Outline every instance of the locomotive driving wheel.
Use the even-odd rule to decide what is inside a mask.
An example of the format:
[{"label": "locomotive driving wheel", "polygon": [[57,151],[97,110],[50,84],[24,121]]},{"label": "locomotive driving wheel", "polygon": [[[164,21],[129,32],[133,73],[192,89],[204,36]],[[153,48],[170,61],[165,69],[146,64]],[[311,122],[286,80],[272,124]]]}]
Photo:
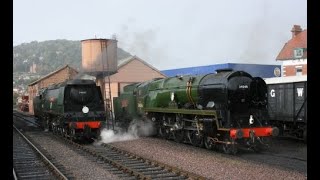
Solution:
[{"label": "locomotive driving wheel", "polygon": [[101,129],[99,127],[96,131],[96,137],[94,137],[98,140],[101,140]]},{"label": "locomotive driving wheel", "polygon": [[64,137],[68,137],[67,131],[68,133],[68,131],[66,127],[62,127],[61,130],[62,128],[62,136]]},{"label": "locomotive driving wheel", "polygon": [[190,142],[193,146],[202,147],[204,146],[203,135],[200,134],[196,131],[188,131],[188,137],[190,141]]},{"label": "locomotive driving wheel", "polygon": [[169,128],[164,126],[160,126],[159,131],[160,138],[161,137],[165,139],[169,139],[170,135],[170,129]]},{"label": "locomotive driving wheel", "polygon": [[70,130],[70,139],[75,139],[75,128],[72,127]]},{"label": "locomotive driving wheel", "polygon": [[63,136],[64,135],[63,132],[63,128],[61,127],[59,127],[58,130],[59,135]]},{"label": "locomotive driving wheel", "polygon": [[49,128],[52,132],[54,135],[56,132],[53,124],[48,125],[51,127]]},{"label": "locomotive driving wheel", "polygon": [[237,149],[235,142],[232,138],[231,139],[229,135],[225,135],[224,140],[222,141],[224,141],[221,146],[223,152],[227,154],[231,154],[235,155],[238,151],[238,147]]},{"label": "locomotive driving wheel", "polygon": [[174,132],[173,130],[173,135],[174,141],[178,142],[179,143],[183,141],[185,137],[185,133],[184,130],[175,130]]},{"label": "locomotive driving wheel", "polygon": [[205,136],[204,140],[204,144],[206,148],[207,149],[211,150],[214,149],[215,145],[215,142],[214,141],[211,137]]},{"label": "locomotive driving wheel", "polygon": [[51,128],[54,134],[57,134],[57,127],[52,124]]},{"label": "locomotive driving wheel", "polygon": [[255,144],[252,148],[255,152],[260,153],[258,152],[264,151],[268,149],[270,144],[270,138],[257,137],[257,141],[258,139],[259,143]]}]

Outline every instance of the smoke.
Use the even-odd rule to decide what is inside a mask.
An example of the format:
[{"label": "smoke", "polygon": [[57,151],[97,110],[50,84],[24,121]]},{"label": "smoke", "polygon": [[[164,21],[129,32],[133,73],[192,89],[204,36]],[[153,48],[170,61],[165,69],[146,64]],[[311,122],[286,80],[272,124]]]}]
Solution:
[{"label": "smoke", "polygon": [[120,47],[123,49],[140,58],[149,64],[157,68],[161,67],[162,61],[168,59],[167,53],[168,54],[167,46],[166,42],[160,41],[158,37],[159,29],[155,27],[154,28],[150,28],[138,30],[136,28],[133,24],[135,21],[134,19],[130,19],[126,24],[122,26],[121,30],[117,36],[119,48]]},{"label": "smoke", "polygon": [[290,36],[291,25],[289,26],[282,20],[282,16],[276,15],[275,5],[268,1],[264,1],[261,3],[259,3],[260,7],[260,10],[253,20],[246,28],[242,28],[242,32],[247,32],[246,36],[246,41],[242,47],[242,53],[236,58],[245,63],[271,64],[282,64],[275,61],[278,54],[283,46],[285,42],[289,40],[288,35]]},{"label": "smoke", "polygon": [[100,135],[102,140],[98,142],[98,144],[105,143],[109,143],[122,141],[126,141],[138,139],[139,137],[146,136],[154,135],[155,133],[155,128],[152,121],[148,120],[133,119],[135,120],[131,121],[128,127],[127,131],[119,129],[120,130],[113,131],[115,130],[106,129],[106,128],[102,130]]}]

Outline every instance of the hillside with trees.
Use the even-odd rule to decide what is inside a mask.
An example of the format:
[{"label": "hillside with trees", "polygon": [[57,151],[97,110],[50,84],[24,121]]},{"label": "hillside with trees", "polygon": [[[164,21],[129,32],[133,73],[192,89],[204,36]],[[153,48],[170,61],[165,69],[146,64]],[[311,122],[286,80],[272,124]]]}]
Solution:
[{"label": "hillside with trees", "polygon": [[[58,68],[67,64],[76,69],[79,70],[81,66],[82,53],[81,52],[81,41],[61,40],[50,40],[41,42],[33,41],[29,43],[24,43],[13,47],[13,73],[29,72],[31,67],[34,63],[36,66],[36,73],[39,74],[44,75],[56,70]],[[122,59],[132,55],[118,47],[117,54],[118,59]]]}]

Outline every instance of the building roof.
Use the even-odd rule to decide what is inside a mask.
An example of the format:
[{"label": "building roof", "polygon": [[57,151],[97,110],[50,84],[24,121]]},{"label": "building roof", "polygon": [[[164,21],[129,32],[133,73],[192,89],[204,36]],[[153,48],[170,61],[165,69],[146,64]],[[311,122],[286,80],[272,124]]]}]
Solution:
[{"label": "building roof", "polygon": [[290,76],[280,77],[266,78],[264,79],[267,85],[268,84],[281,84],[286,83],[303,82],[307,82],[307,75],[304,75],[300,76]]},{"label": "building roof", "polygon": [[[306,49],[307,47],[307,28],[299,33],[287,42],[283,47],[276,58],[276,60],[288,60],[295,59],[294,56],[294,49],[297,48],[302,48]],[[307,52],[305,49],[301,58],[307,58]]]},{"label": "building roof", "polygon": [[119,69],[126,65],[130,62],[134,60],[137,60],[149,67],[160,74],[166,77],[167,76],[154,67],[141,59],[139,57],[135,56],[129,56],[129,57],[119,60],[118,61],[118,69]]},{"label": "building roof", "polygon": [[57,70],[52,72],[41,78],[29,84],[28,86],[31,86],[38,83],[39,82],[57,73],[63,70],[63,69],[70,68],[77,72],[78,74],[78,71],[77,71],[73,68],[68,65],[66,65],[62,67],[57,69]]},{"label": "building roof", "polygon": [[230,68],[234,70],[245,71],[252,75],[254,77],[259,77],[266,78],[275,77],[275,70],[281,71],[281,65],[277,65],[257,64],[250,64],[230,63],[226,63],[224,64],[218,64],[203,66],[192,67],[175,69],[165,70],[161,71],[167,76],[170,77],[182,75],[195,75],[213,73],[217,70],[220,69]]}]

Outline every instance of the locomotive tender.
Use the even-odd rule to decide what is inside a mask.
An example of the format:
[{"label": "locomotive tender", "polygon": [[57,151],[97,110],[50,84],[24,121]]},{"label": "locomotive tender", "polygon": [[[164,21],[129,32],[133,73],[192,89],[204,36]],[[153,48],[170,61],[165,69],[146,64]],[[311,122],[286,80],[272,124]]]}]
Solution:
[{"label": "locomotive tender", "polygon": [[100,134],[100,129],[104,126],[106,117],[105,113],[104,104],[101,92],[100,87],[96,85],[94,81],[90,80],[75,79],[54,85],[43,90],[39,95],[34,98],[34,114],[42,126],[56,133],[63,135],[72,139],[85,139],[98,138]]},{"label": "locomotive tender", "polygon": [[245,71],[234,71],[230,69],[223,70],[219,70],[215,73],[194,76],[190,75],[156,79],[141,83],[135,83],[124,87],[124,91],[119,97],[114,98],[115,116],[117,123],[127,127],[130,121],[136,118],[140,118],[149,120],[153,122],[157,130],[157,134],[161,137],[168,139],[172,139],[178,142],[185,142],[190,143],[195,146],[205,147],[209,149],[218,148],[224,152],[229,154],[233,154],[237,153],[238,147],[243,145],[258,151],[263,146],[266,139],[278,135],[279,129],[271,126],[268,121],[267,102],[267,87],[263,79],[259,77],[253,77]]},{"label": "locomotive tender", "polygon": [[303,140],[307,143],[307,74],[302,76],[290,76],[286,77],[266,78],[265,81],[268,87],[268,109],[270,117],[270,123],[274,126],[279,127],[279,135],[283,136],[287,136],[296,137]]}]

